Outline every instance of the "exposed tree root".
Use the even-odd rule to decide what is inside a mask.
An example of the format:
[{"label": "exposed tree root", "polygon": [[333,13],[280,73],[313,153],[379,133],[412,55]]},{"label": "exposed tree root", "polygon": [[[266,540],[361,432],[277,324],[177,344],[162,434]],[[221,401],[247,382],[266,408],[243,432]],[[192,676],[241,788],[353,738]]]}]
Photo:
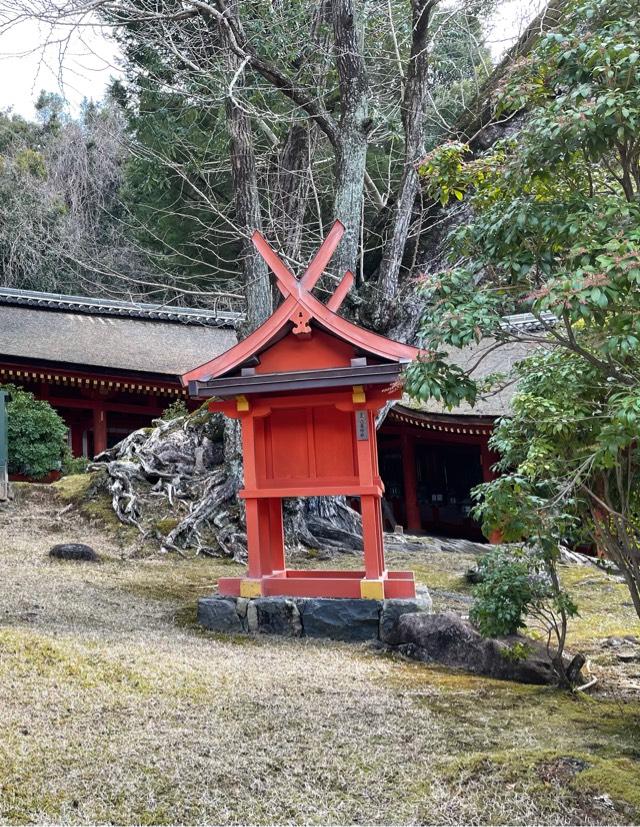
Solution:
[{"label": "exposed tree root", "polygon": [[[162,550],[230,557],[238,562],[246,559],[246,533],[243,503],[236,495],[242,483],[242,467],[237,423],[202,409],[193,414],[166,421],[157,419],[152,428],[138,430],[96,458],[96,465],[105,468],[114,511],[120,521],[137,527],[147,540],[157,542]],[[331,550],[353,551],[362,547],[360,516],[341,498],[313,498],[285,502],[284,521],[287,546]]]}]

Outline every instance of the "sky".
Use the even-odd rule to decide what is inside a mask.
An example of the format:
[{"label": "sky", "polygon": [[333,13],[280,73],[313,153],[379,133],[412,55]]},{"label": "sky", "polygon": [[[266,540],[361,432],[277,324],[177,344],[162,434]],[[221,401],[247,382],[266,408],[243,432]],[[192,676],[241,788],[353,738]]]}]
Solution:
[{"label": "sky", "polygon": [[[71,112],[76,115],[84,98],[101,100],[110,79],[118,76],[118,52],[106,29],[85,29],[68,37],[69,32],[61,28],[51,33],[48,28],[34,21],[23,21],[0,33],[0,109],[10,108],[27,118],[34,118],[34,103],[41,89],[61,93],[68,102]],[[524,27],[542,7],[544,0],[503,0],[488,24],[488,41],[493,56],[496,61],[515,40]],[[61,42],[65,43],[65,52],[61,55]]]}]

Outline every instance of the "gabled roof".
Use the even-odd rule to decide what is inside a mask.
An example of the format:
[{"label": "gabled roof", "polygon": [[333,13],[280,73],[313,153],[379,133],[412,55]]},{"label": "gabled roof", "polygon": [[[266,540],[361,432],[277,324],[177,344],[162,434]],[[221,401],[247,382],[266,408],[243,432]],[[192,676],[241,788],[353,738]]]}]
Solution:
[{"label": "gabled roof", "polygon": [[226,376],[235,372],[287,333],[304,334],[310,332],[312,326],[319,328],[338,338],[351,344],[362,352],[384,362],[403,364],[417,357],[419,350],[411,346],[396,342],[358,326],[338,315],[337,311],[353,282],[353,274],[348,272],[325,307],[311,292],[324,270],[344,233],[344,226],[337,220],[301,279],[297,279],[259,233],[254,233],[253,242],[277,278],[278,286],[284,297],[284,301],[264,323],[249,336],[227,352],[191,370],[182,377],[183,384]]},{"label": "gabled roof", "polygon": [[222,327],[222,319],[215,323],[212,314],[208,313],[211,322],[198,320],[194,314],[186,313],[187,321],[182,317],[171,319],[157,316],[149,307],[120,302],[110,304],[108,313],[99,308],[93,313],[93,302],[103,303],[97,300],[61,296],[52,298],[52,294],[26,293],[0,288],[0,362],[7,364],[43,364],[78,370],[123,371],[129,374],[153,374],[176,382],[181,374],[193,364],[228,350],[237,340],[235,332],[228,322]]}]

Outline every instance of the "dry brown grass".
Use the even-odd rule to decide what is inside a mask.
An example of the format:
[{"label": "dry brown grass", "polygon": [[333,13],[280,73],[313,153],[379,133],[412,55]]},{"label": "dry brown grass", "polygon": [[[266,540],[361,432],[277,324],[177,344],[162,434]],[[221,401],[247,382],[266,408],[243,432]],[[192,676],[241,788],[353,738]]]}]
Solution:
[{"label": "dry brown grass", "polygon": [[[218,576],[235,568],[221,561],[163,558],[127,559],[119,545],[95,527],[55,520],[57,505],[38,492],[17,509],[0,511],[0,822],[19,823],[384,823],[603,824],[632,823],[640,812],[637,783],[640,706],[620,698],[576,699],[552,690],[517,686],[433,669],[345,644],[269,638],[227,638],[204,633],[192,624],[194,597],[208,592]],[[64,540],[89,541],[104,558],[98,565],[50,561],[46,554],[50,544]],[[429,568],[449,586],[460,578],[455,565],[427,556],[418,562],[421,575],[429,581]],[[574,776],[553,769],[564,756],[576,756],[586,767]]]}]

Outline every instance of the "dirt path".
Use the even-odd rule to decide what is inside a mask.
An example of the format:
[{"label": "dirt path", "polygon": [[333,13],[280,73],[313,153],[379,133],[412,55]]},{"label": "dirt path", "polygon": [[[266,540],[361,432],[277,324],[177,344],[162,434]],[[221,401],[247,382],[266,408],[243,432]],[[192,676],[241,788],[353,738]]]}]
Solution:
[{"label": "dirt path", "polygon": [[[222,562],[168,558],[130,560],[107,535],[70,514],[58,519],[61,506],[49,493],[36,490],[24,503],[0,510],[0,822],[79,823],[455,823],[633,823],[640,807],[637,790],[640,708],[632,702],[576,700],[553,690],[515,686],[458,675],[378,655],[363,647],[301,640],[224,638],[201,632],[192,623],[195,596],[206,593],[217,576],[234,568]],[[47,548],[63,539],[90,542],[103,557],[99,565],[50,561]]]}]

